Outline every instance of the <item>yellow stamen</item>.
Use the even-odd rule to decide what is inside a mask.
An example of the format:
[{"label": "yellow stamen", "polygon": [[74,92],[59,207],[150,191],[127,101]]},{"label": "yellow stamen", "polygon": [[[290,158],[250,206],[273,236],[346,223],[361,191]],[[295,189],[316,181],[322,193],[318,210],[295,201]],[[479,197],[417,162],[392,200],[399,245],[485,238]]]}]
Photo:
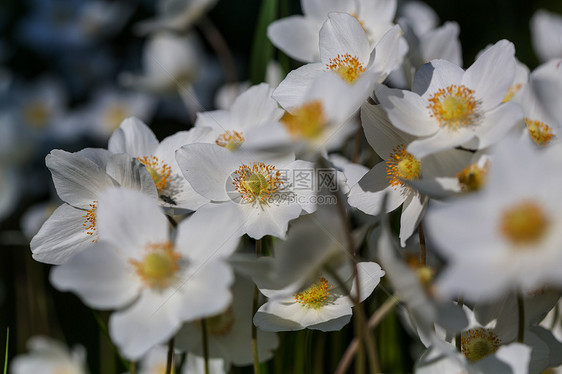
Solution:
[{"label": "yellow stamen", "polygon": [[404,182],[400,179],[411,180],[415,180],[420,178],[421,174],[421,162],[412,155],[406,151],[405,147],[401,144],[394,148],[389,158],[386,162],[387,179],[389,179],[389,184],[394,187],[404,186]]},{"label": "yellow stamen", "polygon": [[452,85],[440,89],[428,99],[430,104],[426,107],[431,110],[431,117],[437,119],[441,126],[449,128],[451,130],[455,130],[459,128],[476,124],[480,116],[478,109],[479,103],[474,96],[474,91],[462,85]]},{"label": "yellow stamen", "polygon": [[305,290],[294,295],[295,301],[301,304],[306,307],[315,309],[319,309],[327,303],[330,293],[330,289],[334,288],[332,287],[324,277],[320,277],[319,281],[315,283]]},{"label": "yellow stamen", "polygon": [[243,164],[234,172],[233,184],[245,202],[252,203],[257,201],[261,204],[268,204],[268,200],[276,193],[279,192],[284,182],[282,181],[280,172],[273,166],[258,161],[250,166]]},{"label": "yellow stamen", "polygon": [[171,179],[170,177],[171,173],[171,167],[167,164],[160,160],[154,156],[144,156],[137,159],[145,166],[152,178],[154,182],[159,193],[163,192],[166,188]]},{"label": "yellow stamen", "polygon": [[114,130],[119,127],[123,120],[131,116],[131,114],[127,107],[119,103],[115,103],[110,106],[107,109],[104,114],[105,123],[108,130]]},{"label": "yellow stamen", "polygon": [[527,127],[530,136],[535,143],[540,146],[545,146],[553,139],[554,135],[552,131],[551,127],[540,121],[534,120],[528,119],[530,118],[525,118],[525,123]]},{"label": "yellow stamen", "polygon": [[326,66],[329,70],[333,71],[339,74],[341,77],[343,79],[349,83],[353,83],[365,70],[365,69],[356,56],[353,56],[347,53],[343,55],[337,55],[336,58],[330,59],[328,64]]},{"label": "yellow stamen", "polygon": [[489,329],[481,328],[474,328],[463,333],[461,338],[462,348],[462,352],[469,361],[474,362],[478,361],[491,354],[496,352],[501,343],[496,334]]},{"label": "yellow stamen", "polygon": [[533,201],[524,201],[509,208],[501,214],[500,229],[503,235],[512,243],[516,245],[525,245],[534,244],[543,239],[550,223],[549,219],[541,205]]},{"label": "yellow stamen", "polygon": [[215,141],[216,144],[222,147],[224,147],[232,151],[238,149],[243,143],[245,139],[242,132],[232,131],[229,130],[224,133],[220,135]]},{"label": "yellow stamen", "polygon": [[175,279],[176,274],[179,269],[179,262],[182,256],[174,251],[173,244],[169,241],[161,243],[152,243],[147,245],[145,249],[148,252],[141,261],[131,259],[130,262],[133,266],[138,276],[140,277],[147,287],[155,289],[166,289]]},{"label": "yellow stamen", "polygon": [[488,160],[482,168],[476,164],[472,164],[468,166],[456,175],[462,190],[465,191],[475,191],[481,189],[485,184],[487,179],[487,175],[489,167],[489,163]]},{"label": "yellow stamen", "polygon": [[522,85],[520,84],[517,84],[510,86],[507,93],[502,101],[504,103],[510,101],[519,90],[521,89]]},{"label": "yellow stamen", "polygon": [[[94,200],[91,204],[88,205],[91,207],[89,208],[84,216],[81,216],[86,219],[85,220],[83,224],[83,226],[85,230],[87,235],[94,235],[96,232],[96,219],[97,201]],[[98,240],[94,238],[92,241],[95,242]]]},{"label": "yellow stamen", "polygon": [[317,100],[306,103],[300,107],[294,110],[292,114],[287,111],[281,119],[281,121],[292,137],[298,138],[313,139],[318,137],[322,132],[326,124],[326,119],[321,102]]}]

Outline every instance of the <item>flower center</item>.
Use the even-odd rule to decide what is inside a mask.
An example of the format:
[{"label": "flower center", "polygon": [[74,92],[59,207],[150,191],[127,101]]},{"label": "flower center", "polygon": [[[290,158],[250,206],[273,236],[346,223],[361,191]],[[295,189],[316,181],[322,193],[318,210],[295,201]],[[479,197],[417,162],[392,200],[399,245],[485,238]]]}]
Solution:
[{"label": "flower center", "polygon": [[436,118],[439,122],[441,126],[454,130],[465,126],[474,125],[478,120],[480,116],[478,109],[479,102],[474,98],[474,91],[462,85],[452,85],[440,89],[429,98],[429,104],[427,107],[431,112],[431,117]]},{"label": "flower center", "polygon": [[312,139],[317,138],[322,132],[326,124],[326,119],[321,102],[317,100],[307,103],[293,111],[293,114],[286,112],[281,119],[288,132],[294,137]]},{"label": "flower center", "polygon": [[262,163],[261,161],[248,166],[243,163],[234,173],[233,183],[236,189],[240,194],[244,201],[250,203],[257,201],[261,204],[267,204],[270,197],[279,191],[283,184],[280,171],[276,170],[274,166]]},{"label": "flower center", "polygon": [[511,243],[518,245],[533,244],[539,241],[543,238],[549,226],[549,220],[542,207],[534,201],[524,201],[504,211],[501,217],[500,227],[503,234]]},{"label": "flower center", "polygon": [[487,356],[496,352],[501,342],[500,341],[496,334],[489,329],[481,328],[474,328],[466,331],[461,338],[462,348],[462,352],[469,361],[476,362]]},{"label": "flower center", "polygon": [[49,119],[50,115],[50,111],[48,107],[44,103],[38,102],[33,102],[26,106],[23,113],[24,117],[28,124],[35,128],[43,128],[47,123]]},{"label": "flower center", "polygon": [[123,120],[132,115],[126,106],[117,103],[110,106],[105,112],[104,118],[108,129],[113,130],[117,129],[119,127]]},{"label": "flower center", "polygon": [[130,262],[134,267],[137,274],[149,288],[158,289],[164,289],[168,287],[171,282],[175,279],[175,276],[179,269],[179,262],[182,256],[174,251],[173,244],[169,241],[159,243],[151,243],[146,246],[147,253],[141,261],[131,259]]},{"label": "flower center", "polygon": [[224,133],[220,135],[215,141],[216,144],[222,147],[226,148],[231,151],[238,149],[243,143],[245,139],[242,132],[232,131],[229,130]]},{"label": "flower center", "polygon": [[335,72],[339,74],[342,79],[349,83],[353,83],[365,70],[365,69],[359,61],[357,57],[347,53],[344,55],[338,55],[334,58],[330,59],[326,67],[330,70]]},{"label": "flower center", "polygon": [[389,184],[393,186],[393,187],[404,186],[404,182],[400,179],[412,180],[419,179],[421,175],[421,162],[412,155],[406,151],[405,147],[401,144],[395,148],[386,162],[387,176],[389,180]]},{"label": "flower center", "polygon": [[294,295],[295,301],[301,304],[306,307],[315,309],[319,309],[327,303],[330,293],[330,289],[334,288],[332,287],[324,277],[320,277],[318,281],[305,290]]},{"label": "flower center", "polygon": [[154,156],[144,156],[137,159],[145,166],[153,180],[158,191],[160,193],[164,191],[170,181],[171,167],[167,164],[160,160]]},{"label": "flower center", "polygon": [[463,191],[475,191],[481,189],[485,184],[487,179],[487,175],[489,166],[489,162],[486,162],[484,167],[480,167],[476,164],[472,164],[467,167],[457,174],[456,176]]},{"label": "flower center", "polygon": [[231,306],[226,311],[220,314],[206,319],[207,330],[211,335],[216,336],[223,336],[227,335],[231,332],[234,322],[234,315]]},{"label": "flower center", "polygon": [[503,103],[510,101],[519,90],[521,89],[522,85],[520,84],[516,84],[510,86],[502,102]]},{"label": "flower center", "polygon": [[[85,230],[87,235],[94,235],[96,231],[96,217],[97,201],[94,200],[91,204],[88,205],[91,207],[89,208],[84,216],[81,216],[85,219],[83,224],[84,230]],[[94,238],[92,241],[95,242],[98,240]]]},{"label": "flower center", "polygon": [[551,141],[554,136],[551,127],[540,121],[534,120],[528,119],[530,118],[525,118],[525,123],[527,127],[530,136],[535,143],[540,146],[545,146]]}]

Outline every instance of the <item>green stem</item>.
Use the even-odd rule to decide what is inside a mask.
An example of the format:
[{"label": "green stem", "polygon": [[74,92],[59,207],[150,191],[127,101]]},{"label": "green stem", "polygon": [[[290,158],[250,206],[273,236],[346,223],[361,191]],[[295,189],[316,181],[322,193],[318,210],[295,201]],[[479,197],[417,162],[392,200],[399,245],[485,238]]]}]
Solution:
[{"label": "green stem", "polygon": [[7,329],[6,339],[5,352],[5,353],[4,374],[8,373],[7,372],[8,364],[8,356],[9,348],[8,350],[9,338],[9,326]]},{"label": "green stem", "polygon": [[524,300],[522,292],[519,290],[517,293],[518,318],[518,331],[517,340],[520,344],[524,342],[525,320]]},{"label": "green stem", "polygon": [[109,342],[114,351],[119,358],[124,367],[129,371],[130,371],[130,365],[128,361],[123,357],[121,355],[118,349],[113,343],[110,336],[106,325],[97,311],[93,310],[92,309],[92,313],[100,329]]},{"label": "green stem", "polygon": [[173,363],[174,349],[174,337],[173,337],[169,340],[168,347],[166,369],[165,373],[167,374],[171,374],[172,372]]},{"label": "green stem", "polygon": [[136,374],[137,372],[136,367],[136,363],[135,361],[131,361],[130,364],[130,374]]},{"label": "green stem", "polygon": [[209,366],[209,353],[208,332],[207,323],[206,319],[201,320],[202,328],[202,336],[203,344],[204,362],[204,366],[205,374],[209,374],[210,373]]},{"label": "green stem", "polygon": [[[259,293],[258,289],[256,285],[254,285],[254,290],[252,310],[251,327],[252,328],[251,332],[252,344],[253,360],[254,374],[259,374],[260,370],[258,350],[257,333],[257,328],[253,322],[253,317],[258,309]],[[260,240],[256,240],[256,257],[260,257],[262,254],[262,239],[258,239]]]}]

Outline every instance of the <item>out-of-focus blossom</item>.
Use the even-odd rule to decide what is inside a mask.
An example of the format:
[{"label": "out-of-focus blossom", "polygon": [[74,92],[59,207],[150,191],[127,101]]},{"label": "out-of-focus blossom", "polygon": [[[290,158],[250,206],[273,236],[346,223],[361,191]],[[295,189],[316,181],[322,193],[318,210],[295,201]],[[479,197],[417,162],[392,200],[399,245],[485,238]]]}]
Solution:
[{"label": "out-of-focus blossom", "polygon": [[46,374],[87,374],[86,361],[86,352],[82,346],[76,346],[71,351],[59,341],[47,337],[39,336],[35,336],[28,341],[27,345],[30,352],[15,357],[10,364],[10,374],[35,374],[39,373]]},{"label": "out-of-focus blossom", "polygon": [[315,62],[320,60],[321,56],[318,52],[319,31],[330,12],[345,12],[356,18],[367,35],[370,45],[374,46],[393,25],[392,21],[396,11],[396,0],[347,0],[339,1],[301,0],[304,16],[297,15],[288,17],[274,22],[268,27],[267,35],[274,45],[292,58],[305,62]]},{"label": "out-of-focus blossom", "polygon": [[407,151],[419,158],[429,154],[460,146],[471,148],[483,149],[497,142],[522,119],[522,112],[518,105],[510,102],[502,102],[514,80],[515,70],[514,46],[510,42],[502,40],[486,51],[465,71],[453,63],[443,60],[435,60],[421,67],[416,74],[412,92],[388,88],[380,84],[376,90],[376,95],[393,125],[404,132],[420,137],[409,144]]},{"label": "out-of-focus blossom", "polygon": [[100,231],[99,241],[90,248],[77,254],[64,264],[53,269],[50,280],[57,289],[76,292],[88,306],[101,309],[118,309],[110,316],[109,331],[112,339],[126,358],[137,360],[154,346],[168,341],[179,329],[182,323],[214,315],[225,310],[231,301],[230,285],[233,281],[232,271],[223,261],[213,257],[213,249],[223,247],[226,252],[232,252],[238,243],[238,239],[206,231],[203,226],[187,218],[179,224],[172,240],[168,220],[155,200],[140,192],[114,187],[101,196],[97,219]]},{"label": "out-of-focus blossom", "polygon": [[155,19],[147,20],[142,22],[137,25],[137,31],[142,34],[152,32],[156,30],[163,29],[178,31],[180,32],[185,31],[194,23],[206,13],[215,6],[218,0],[159,0],[157,7],[157,15]]},{"label": "out-of-focus blossom", "polygon": [[534,49],[537,56],[543,62],[556,58],[562,58],[562,15],[548,11],[544,9],[539,9],[532,17],[530,23],[531,35]]},{"label": "out-of-focus blossom", "polygon": [[[241,366],[249,365],[253,362],[252,341],[252,318],[253,312],[252,308],[254,285],[249,279],[238,276],[232,288],[233,300],[229,308],[220,314],[205,319],[208,337],[209,358],[220,359],[228,369],[230,365]],[[197,356],[203,356],[202,339],[202,321],[196,321],[183,325],[176,337],[176,341],[179,348]],[[273,354],[279,343],[276,333],[257,330],[258,356],[259,361],[263,362],[272,358]]]}]

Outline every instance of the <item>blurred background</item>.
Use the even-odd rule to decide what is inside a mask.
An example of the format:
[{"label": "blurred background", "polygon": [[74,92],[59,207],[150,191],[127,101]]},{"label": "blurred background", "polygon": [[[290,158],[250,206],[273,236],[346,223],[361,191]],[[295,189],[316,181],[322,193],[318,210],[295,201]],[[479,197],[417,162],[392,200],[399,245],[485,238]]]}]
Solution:
[{"label": "blurred background", "polygon": [[[193,16],[187,31],[165,35],[145,32],[151,26],[146,20],[158,19],[158,2],[150,0],[122,1],[78,0],[1,0],[0,8],[0,341],[5,340],[6,328],[10,328],[9,357],[25,352],[28,338],[40,334],[57,338],[70,345],[83,344],[88,352],[88,364],[92,373],[112,373],[126,370],[98,323],[107,321],[108,313],[90,311],[73,294],[56,292],[48,282],[49,266],[33,261],[28,242],[59,203],[44,158],[54,148],[75,151],[88,147],[106,147],[109,136],[124,118],[134,115],[148,123],[159,139],[191,127],[196,112],[215,109],[228,104],[228,93],[222,89],[225,83],[250,81],[256,83],[265,79],[265,64],[259,59],[270,46],[265,36],[265,20],[301,13],[299,0],[280,0],[274,12],[265,15],[261,10],[270,0],[221,0],[217,2],[191,1],[208,4],[189,10]],[[427,0],[427,4],[435,10],[441,21],[456,21],[459,25],[465,67],[469,66],[482,48],[503,38],[515,43],[519,60],[532,69],[539,65],[531,44],[529,21],[536,10],[542,8],[562,14],[562,2],[558,0],[473,0],[469,1]],[[321,373],[323,364],[333,367],[341,355],[354,330],[349,326],[341,332],[324,334],[308,331],[287,335],[281,334],[281,346],[302,347],[291,352],[279,352],[269,365],[284,372],[307,364],[309,352],[319,362],[313,366]],[[401,328],[396,315],[391,315],[377,331],[383,371],[398,373],[411,371],[407,335]],[[280,62],[281,76],[300,65],[278,52],[272,54]],[[155,75],[153,55],[170,70],[172,77]],[[177,84],[190,94],[178,93]],[[234,373],[247,370],[234,368]]]}]

